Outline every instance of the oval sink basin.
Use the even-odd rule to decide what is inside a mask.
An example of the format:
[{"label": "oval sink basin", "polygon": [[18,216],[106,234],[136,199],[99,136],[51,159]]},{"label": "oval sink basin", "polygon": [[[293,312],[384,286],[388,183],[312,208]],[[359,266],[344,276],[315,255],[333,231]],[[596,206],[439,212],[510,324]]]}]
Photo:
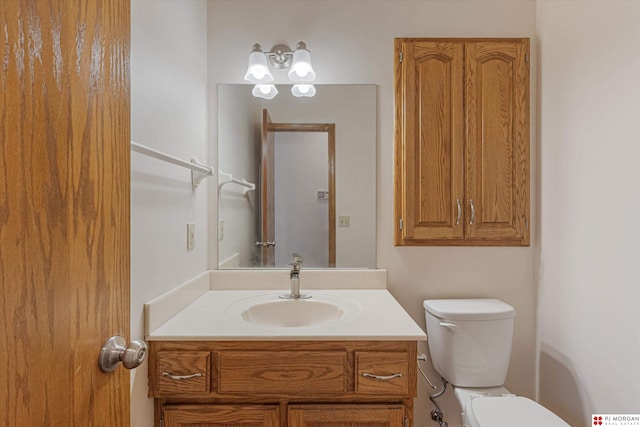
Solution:
[{"label": "oval sink basin", "polygon": [[234,313],[246,322],[267,327],[309,327],[319,325],[328,325],[333,322],[344,321],[358,314],[361,310],[360,303],[347,298],[337,298],[328,294],[316,293],[309,299],[280,299],[278,294],[270,294],[244,300],[229,307],[228,313]]},{"label": "oval sink basin", "polygon": [[326,302],[310,300],[280,300],[253,305],[241,313],[242,318],[246,321],[271,326],[290,327],[309,326],[333,320],[338,320],[344,315],[344,311],[337,305]]}]

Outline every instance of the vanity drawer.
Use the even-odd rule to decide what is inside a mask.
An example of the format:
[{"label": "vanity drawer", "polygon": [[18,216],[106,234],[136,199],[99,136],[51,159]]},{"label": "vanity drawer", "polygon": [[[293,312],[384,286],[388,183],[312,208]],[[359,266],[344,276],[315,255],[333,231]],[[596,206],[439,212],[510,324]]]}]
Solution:
[{"label": "vanity drawer", "polygon": [[348,360],[346,351],[253,351],[241,352],[227,351],[219,353],[219,367],[218,392],[223,393],[247,393],[290,394],[300,396],[347,392],[347,384]]},{"label": "vanity drawer", "polygon": [[409,354],[405,352],[356,352],[355,357],[356,387],[355,391],[360,394],[391,395],[406,396],[409,392]]},{"label": "vanity drawer", "polygon": [[210,352],[206,351],[159,351],[157,355],[156,384],[155,397],[164,397],[176,395],[190,395],[208,393],[210,390],[211,379],[210,374]]}]

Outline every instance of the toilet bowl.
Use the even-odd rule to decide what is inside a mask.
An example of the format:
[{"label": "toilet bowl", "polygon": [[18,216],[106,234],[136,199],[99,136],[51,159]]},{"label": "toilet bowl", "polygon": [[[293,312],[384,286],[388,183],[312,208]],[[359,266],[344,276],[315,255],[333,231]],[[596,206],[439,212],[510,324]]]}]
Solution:
[{"label": "toilet bowl", "polygon": [[509,305],[499,300],[491,299],[451,299],[447,300],[425,300],[423,304],[425,311],[429,349],[434,368],[446,380],[454,386],[454,393],[460,405],[464,427],[568,427],[569,425],[556,415],[533,400],[512,394],[503,385],[507,374],[511,351],[513,324],[515,310]]}]

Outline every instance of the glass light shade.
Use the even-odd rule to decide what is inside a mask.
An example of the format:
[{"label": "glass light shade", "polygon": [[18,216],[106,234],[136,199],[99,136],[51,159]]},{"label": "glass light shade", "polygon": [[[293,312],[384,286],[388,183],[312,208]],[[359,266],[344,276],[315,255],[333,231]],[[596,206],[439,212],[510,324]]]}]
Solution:
[{"label": "glass light shade", "polygon": [[316,90],[313,84],[297,84],[292,86],[291,91],[293,96],[298,97],[312,97],[316,94]]},{"label": "glass light shade", "polygon": [[278,93],[277,88],[272,84],[258,84],[253,87],[252,93],[253,96],[269,100],[274,98]]},{"label": "glass light shade", "polygon": [[256,84],[272,82],[274,79],[268,67],[266,55],[260,51],[254,51],[250,53],[249,60],[249,64],[244,79]]},{"label": "glass light shade", "polygon": [[316,75],[311,64],[310,53],[308,50],[301,48],[297,48],[294,53],[291,67],[288,73],[288,76],[291,81],[298,82],[311,82],[315,79]]}]

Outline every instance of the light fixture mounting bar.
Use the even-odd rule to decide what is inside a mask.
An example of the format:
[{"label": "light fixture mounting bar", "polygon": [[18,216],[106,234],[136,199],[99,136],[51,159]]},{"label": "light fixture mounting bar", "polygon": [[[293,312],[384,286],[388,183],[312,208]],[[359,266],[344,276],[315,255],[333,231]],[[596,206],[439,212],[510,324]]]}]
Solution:
[{"label": "light fixture mounting bar", "polygon": [[290,47],[284,44],[278,44],[273,46],[271,50],[265,54],[269,59],[273,67],[277,69],[281,69],[288,68],[291,64],[294,52],[290,48]]}]

